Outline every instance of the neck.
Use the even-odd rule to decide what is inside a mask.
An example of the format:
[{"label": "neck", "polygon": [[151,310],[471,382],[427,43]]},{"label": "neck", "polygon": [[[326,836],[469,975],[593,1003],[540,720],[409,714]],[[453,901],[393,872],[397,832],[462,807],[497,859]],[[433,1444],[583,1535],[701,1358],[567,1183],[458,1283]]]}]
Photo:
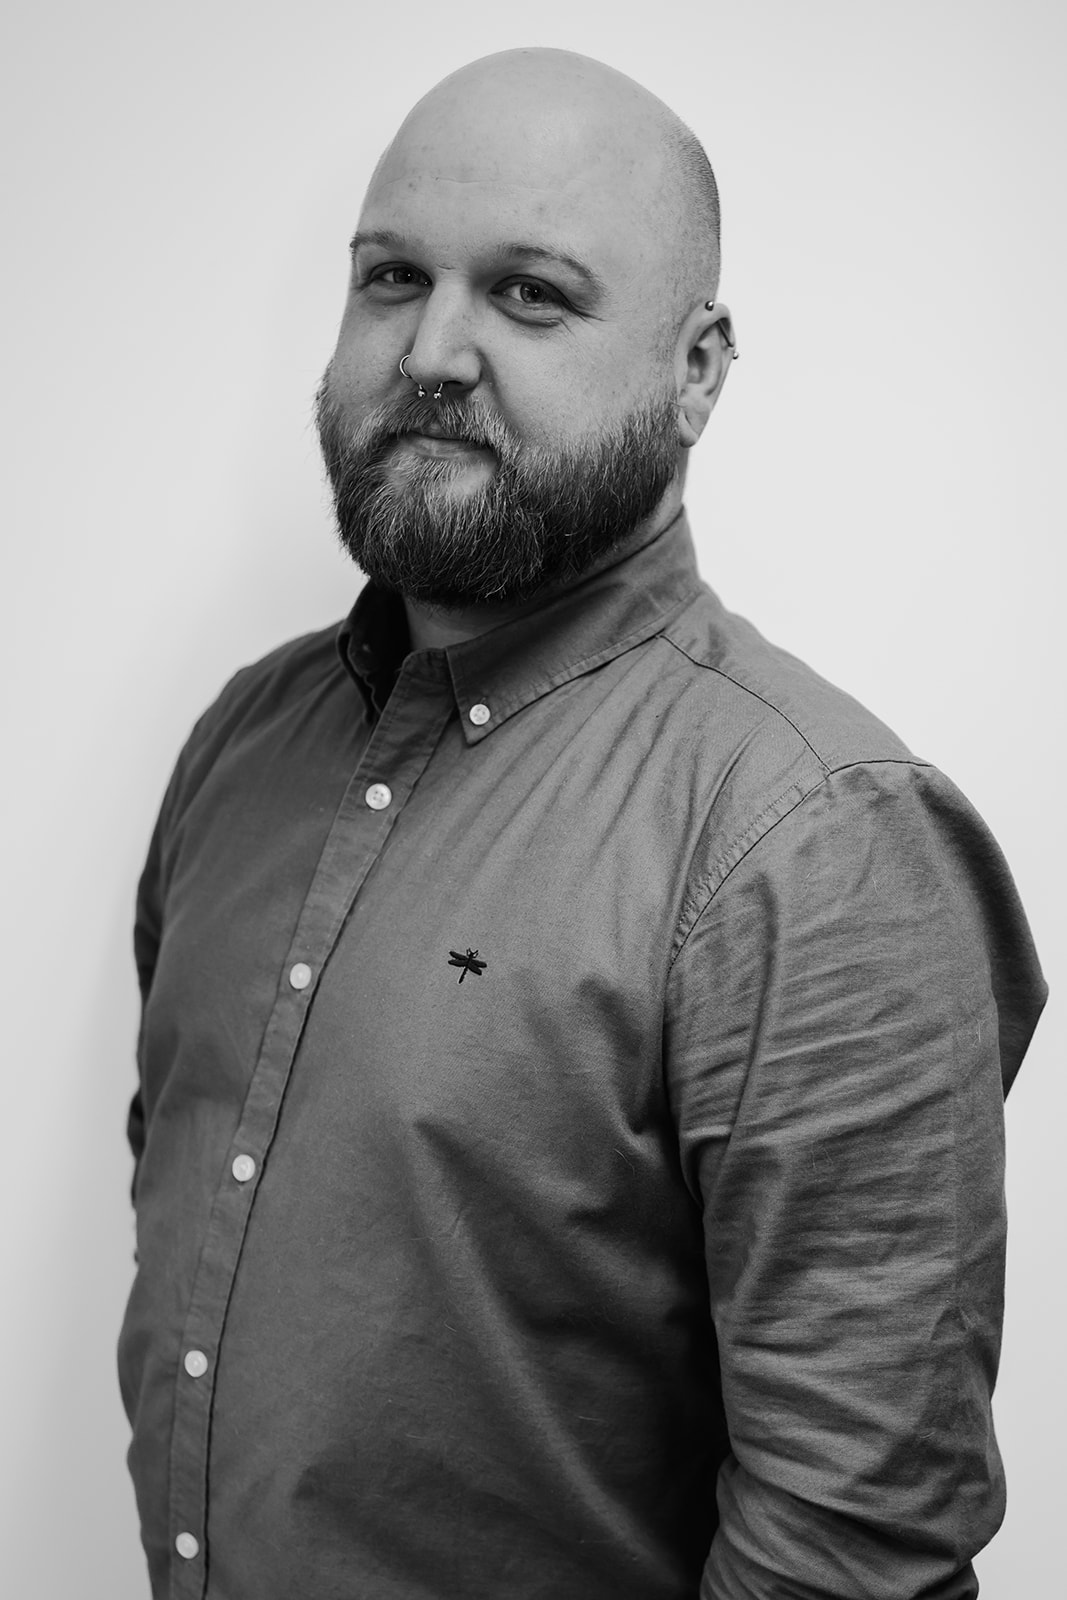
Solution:
[{"label": "neck", "polygon": [[626,539],[613,547],[589,567],[568,581],[548,586],[526,602],[483,602],[464,607],[442,607],[404,599],[412,651],[442,649],[469,640],[539,608],[589,576],[621,560],[660,533],[677,515],[681,508],[683,486],[679,481],[670,487],[651,517],[642,522]]}]

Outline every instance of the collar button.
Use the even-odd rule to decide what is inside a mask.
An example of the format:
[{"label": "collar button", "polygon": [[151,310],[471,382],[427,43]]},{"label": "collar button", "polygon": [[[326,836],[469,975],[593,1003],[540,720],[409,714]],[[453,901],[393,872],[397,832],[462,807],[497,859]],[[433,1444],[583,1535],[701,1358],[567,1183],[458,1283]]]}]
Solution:
[{"label": "collar button", "polygon": [[477,703],[471,707],[468,713],[470,722],[476,726],[482,726],[490,720],[491,714],[489,707],[483,703]]}]

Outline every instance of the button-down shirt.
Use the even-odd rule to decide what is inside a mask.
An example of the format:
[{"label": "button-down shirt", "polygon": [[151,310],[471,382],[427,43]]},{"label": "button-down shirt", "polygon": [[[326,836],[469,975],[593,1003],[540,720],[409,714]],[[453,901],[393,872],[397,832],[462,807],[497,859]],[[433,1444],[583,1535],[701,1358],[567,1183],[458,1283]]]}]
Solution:
[{"label": "button-down shirt", "polygon": [[140,1261],[121,1339],[121,1378],[134,1435],[130,1453],[154,1595],[172,1600],[748,1600],[975,1595],[971,1558],[998,1526],[1004,1492],[989,1410],[999,1343],[1004,1239],[1002,1100],[1038,1016],[1045,991],[1010,875],[983,823],[952,785],[856,703],[728,612],[699,580],[684,519],[522,619],[445,650],[406,653],[398,603],[368,586],[345,625],[297,640],[236,675],[192,733],[167,792],[140,888],[136,941],[144,999],[139,1088],[131,1114]]}]

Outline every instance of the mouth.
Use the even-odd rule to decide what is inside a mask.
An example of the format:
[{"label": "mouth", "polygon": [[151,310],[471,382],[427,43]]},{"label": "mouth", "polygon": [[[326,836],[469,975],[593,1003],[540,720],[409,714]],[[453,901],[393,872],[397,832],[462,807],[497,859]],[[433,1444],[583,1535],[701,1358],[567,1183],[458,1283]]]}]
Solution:
[{"label": "mouth", "polygon": [[444,422],[433,418],[428,418],[416,428],[411,431],[427,437],[441,439],[449,439],[473,444],[477,442],[473,440],[461,429],[447,426]]},{"label": "mouth", "polygon": [[470,455],[487,456],[493,453],[488,446],[463,434],[454,432],[435,423],[426,423],[417,430],[407,431],[396,437],[395,447],[411,449],[419,454],[438,458],[465,454]]}]

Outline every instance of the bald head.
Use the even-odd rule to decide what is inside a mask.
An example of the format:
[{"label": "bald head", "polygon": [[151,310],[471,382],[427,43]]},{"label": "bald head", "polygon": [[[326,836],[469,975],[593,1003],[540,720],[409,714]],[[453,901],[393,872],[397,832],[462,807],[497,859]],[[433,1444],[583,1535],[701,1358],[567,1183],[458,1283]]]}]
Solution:
[{"label": "bald head", "polygon": [[582,218],[602,231],[622,272],[658,296],[662,315],[677,321],[698,300],[716,297],[719,274],[719,204],[714,174],[699,140],[667,105],[629,77],[591,58],[560,50],[520,49],[485,57],[453,72],[416,104],[378,163],[367,198],[426,177],[457,186],[511,185],[525,194],[537,222],[564,228]]},{"label": "bald head", "polygon": [[[688,451],[700,436],[722,387],[733,347],[728,311],[717,299],[718,209],[713,176],[698,142],[670,110],[631,79],[590,59],[560,51],[520,50],[479,60],[446,78],[414,106],[374,170],[352,244],[352,270],[342,327],[319,399],[336,462],[351,447],[406,529],[414,516],[441,532],[440,501],[449,516],[489,516],[477,537],[461,540],[450,521],[442,537],[454,552],[487,550],[486,526],[496,528],[506,549],[521,506],[533,515],[539,547],[558,524],[563,562],[616,542],[621,530],[665,525],[680,504]],[[404,594],[461,591],[436,581],[400,587]],[[538,584],[557,567],[543,551],[534,564]],[[518,592],[501,568],[493,592]]]}]

